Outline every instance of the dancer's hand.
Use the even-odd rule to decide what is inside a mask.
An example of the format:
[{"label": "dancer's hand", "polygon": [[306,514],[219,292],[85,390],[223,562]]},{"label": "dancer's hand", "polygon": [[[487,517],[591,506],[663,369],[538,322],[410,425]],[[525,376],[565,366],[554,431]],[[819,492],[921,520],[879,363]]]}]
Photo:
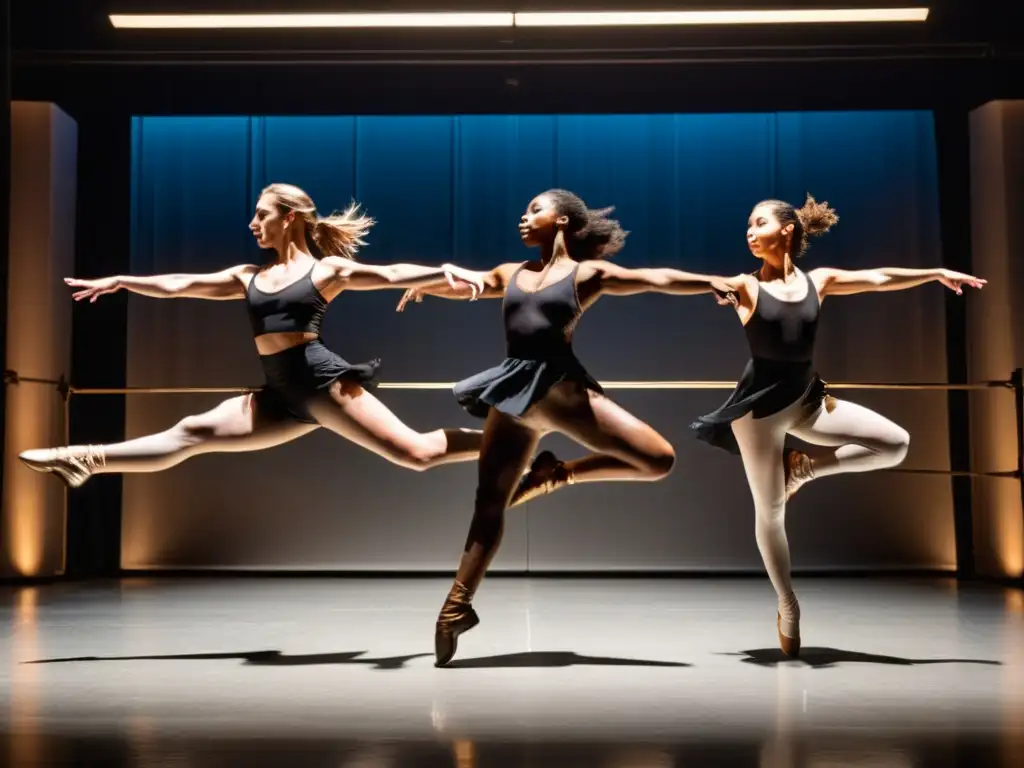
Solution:
[{"label": "dancer's hand", "polygon": [[76,301],[80,301],[84,299],[89,299],[90,303],[94,303],[99,296],[116,292],[120,289],[117,279],[112,277],[89,280],[70,278],[65,278],[64,282],[70,287],[76,290],[71,297]]},{"label": "dancer's hand", "polygon": [[454,290],[464,290],[467,286],[471,292],[470,301],[475,301],[484,290],[485,288],[483,277],[481,273],[461,268],[451,264],[444,264],[445,276],[450,287]]},{"label": "dancer's hand", "polygon": [[718,278],[712,278],[710,282],[713,294],[717,303],[722,306],[728,306],[739,307],[739,300],[732,286],[725,281]]},{"label": "dancer's hand", "polygon": [[421,303],[423,298],[422,292],[418,289],[410,288],[404,292],[396,308],[396,312],[402,312],[407,304],[411,301],[415,303]]},{"label": "dancer's hand", "polygon": [[981,289],[988,281],[966,274],[945,269],[942,269],[938,279],[941,284],[952,290],[958,295],[962,295],[962,287],[965,286]]}]

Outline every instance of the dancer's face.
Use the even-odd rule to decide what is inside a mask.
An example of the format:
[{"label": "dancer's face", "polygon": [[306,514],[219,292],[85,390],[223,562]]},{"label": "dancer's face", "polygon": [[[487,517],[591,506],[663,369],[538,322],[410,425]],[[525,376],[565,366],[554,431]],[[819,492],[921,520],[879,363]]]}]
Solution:
[{"label": "dancer's face", "polygon": [[519,230],[522,242],[529,247],[533,247],[552,242],[559,229],[568,225],[568,216],[560,215],[553,200],[547,194],[542,194],[533,199],[528,206],[520,221]]},{"label": "dancer's face", "polygon": [[260,248],[269,249],[278,249],[284,244],[291,228],[295,221],[295,214],[290,211],[285,214],[281,213],[274,195],[268,194],[261,197],[257,204],[254,216],[249,225],[250,230],[256,238]]},{"label": "dancer's face", "polygon": [[763,205],[754,208],[748,221],[747,240],[748,246],[755,257],[777,263],[781,263],[788,248],[794,228],[791,223],[783,226],[776,216],[771,207]]}]

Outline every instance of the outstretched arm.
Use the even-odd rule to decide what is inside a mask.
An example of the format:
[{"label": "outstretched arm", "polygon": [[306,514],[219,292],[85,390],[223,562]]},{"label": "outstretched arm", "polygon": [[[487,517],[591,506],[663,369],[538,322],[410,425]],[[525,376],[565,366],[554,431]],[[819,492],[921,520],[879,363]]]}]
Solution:
[{"label": "outstretched arm", "polygon": [[479,273],[449,264],[433,267],[404,263],[385,265],[377,265],[365,264],[338,257],[327,257],[321,261],[335,270],[335,279],[341,282],[344,288],[350,290],[414,289],[435,283],[449,286],[453,290],[461,289],[474,299],[483,289],[483,283]]},{"label": "outstretched arm", "polygon": [[592,275],[581,275],[581,284],[589,283],[593,285],[591,291],[595,299],[599,295],[625,296],[652,292],[683,296],[713,293],[720,295],[740,290],[744,283],[744,276],[728,277],[697,274],[669,268],[650,268],[628,269],[609,262],[587,262],[593,269]]},{"label": "outstretched arm", "polygon": [[818,287],[819,293],[822,297],[829,295],[850,295],[867,292],[905,290],[930,282],[936,281],[962,295],[962,287],[966,286],[980,289],[988,281],[970,275],[946,269],[927,269],[883,268],[863,270],[846,270],[830,268],[821,268],[810,271],[809,275]]},{"label": "outstretched arm", "polygon": [[479,279],[481,288],[477,296],[472,296],[465,287],[452,285],[446,281],[437,280],[419,287],[407,290],[400,300],[396,310],[401,312],[409,302],[420,303],[424,296],[429,296],[457,300],[485,298],[500,298],[504,296],[506,285],[511,276],[520,265],[516,264],[506,263],[484,272],[467,271],[469,275]]},{"label": "outstretched arm", "polygon": [[241,275],[256,271],[257,267],[250,265],[232,267],[212,274],[171,274],[151,276],[133,276],[123,275],[89,280],[83,279],[65,278],[65,283],[75,290],[72,297],[76,301],[87,299],[93,304],[99,296],[123,290],[154,298],[194,298],[214,300],[227,300],[243,298],[245,293]]}]

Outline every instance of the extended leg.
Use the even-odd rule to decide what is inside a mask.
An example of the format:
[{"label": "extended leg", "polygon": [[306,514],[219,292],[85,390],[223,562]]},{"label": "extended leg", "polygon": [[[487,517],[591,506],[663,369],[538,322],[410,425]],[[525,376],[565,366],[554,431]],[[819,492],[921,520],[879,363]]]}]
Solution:
[{"label": "extended leg", "polygon": [[796,452],[788,457],[789,477],[787,484],[787,495],[792,496],[801,485],[812,479],[848,472],[865,472],[897,466],[905,459],[911,438],[906,430],[883,416],[869,409],[851,402],[836,400],[831,413],[824,407],[807,420],[792,428],[789,432],[803,441],[822,447],[803,454]]},{"label": "extended leg", "polygon": [[485,425],[473,518],[454,583],[438,617],[435,633],[435,653],[437,666],[445,665],[454,655],[459,635],[476,625],[479,620],[471,605],[471,601],[499,547],[503,533],[504,513],[514,489],[539,439],[539,433],[492,409]]},{"label": "extended leg", "polygon": [[244,395],[227,399],[206,413],[185,417],[166,431],[114,444],[75,446],[25,451],[18,457],[33,470],[53,472],[71,487],[78,487],[94,474],[111,473],[138,473],[163,471],[199,454],[214,452],[236,452],[260,450],[291,441],[318,427],[261,413],[256,397]]},{"label": "extended leg", "polygon": [[309,411],[322,426],[400,466],[417,471],[421,471],[449,463],[471,461],[479,456],[483,435],[482,430],[462,429],[440,429],[425,433],[417,432],[403,422],[381,401],[358,384],[347,382],[336,382],[327,394],[308,403]]},{"label": "extended leg", "polygon": [[778,629],[783,650],[788,654],[795,655],[799,652],[799,605],[792,587],[790,550],[785,528],[785,480],[783,466],[783,453],[787,412],[756,420],[749,414],[733,423],[733,428],[740,450],[755,509],[755,528],[756,540],[767,572],[778,597]]},{"label": "extended leg", "polygon": [[514,506],[567,484],[606,481],[655,481],[666,477],[674,467],[675,453],[670,443],[651,427],[602,394],[580,389],[575,392],[555,389],[536,408],[529,418],[548,429],[559,432],[596,452],[576,460],[561,463],[547,450],[538,456],[531,470],[520,483],[512,502]]}]

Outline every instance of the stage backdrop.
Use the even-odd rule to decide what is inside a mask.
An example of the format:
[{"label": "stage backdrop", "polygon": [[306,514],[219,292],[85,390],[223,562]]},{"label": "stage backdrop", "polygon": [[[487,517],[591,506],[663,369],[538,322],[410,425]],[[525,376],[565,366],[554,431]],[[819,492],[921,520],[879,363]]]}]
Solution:
[{"label": "stage backdrop", "polygon": [[[132,269],[138,274],[211,271],[263,258],[247,229],[260,188],[274,180],[304,186],[324,213],[358,199],[379,222],[360,258],[372,262],[458,263],[478,269],[531,256],[518,242],[516,224],[531,196],[555,185],[575,190],[593,207],[612,205],[631,235],[618,261],[627,267],[655,265],[726,274],[757,269],[743,242],[750,207],[764,197],[781,197],[800,203],[806,190],[835,205],[842,219],[836,230],[813,246],[802,266],[938,266],[936,159],[931,114],[918,112],[697,115],[135,118]],[[260,453],[199,457],[162,474],[125,476],[122,558],[125,568],[192,567],[452,571],[458,559],[472,511],[476,470],[473,462],[414,474],[321,430],[290,445]],[[752,506],[739,460],[694,440],[687,424],[725,398],[726,391],[615,391],[610,396],[663,433],[677,449],[678,463],[669,479],[655,484],[601,484],[576,487],[510,513],[497,570],[759,570]],[[955,566],[950,485],[946,478],[881,473],[830,478],[804,489],[789,509],[788,528],[797,569],[950,568]],[[748,355],[736,315],[705,297],[644,296],[603,299],[581,320],[575,342],[580,358],[600,380],[736,380]],[[427,301],[396,315],[397,290],[345,294],[329,310],[322,333],[328,345],[353,362],[381,356],[384,381],[450,382],[497,363],[504,355],[499,301]],[[832,299],[825,303],[817,360],[827,380],[907,382],[945,380],[942,288],[932,285],[911,292]],[[241,302],[166,301],[130,298],[129,385],[192,387],[260,384],[260,368]],[[907,467],[948,467],[947,416],[942,392],[842,392],[906,426],[913,436]],[[380,398],[415,429],[476,425],[446,391],[378,391]],[[128,436],[158,431],[221,400],[217,395],[136,395],[127,403]],[[544,442],[569,458],[582,452],[558,436]]]}]

